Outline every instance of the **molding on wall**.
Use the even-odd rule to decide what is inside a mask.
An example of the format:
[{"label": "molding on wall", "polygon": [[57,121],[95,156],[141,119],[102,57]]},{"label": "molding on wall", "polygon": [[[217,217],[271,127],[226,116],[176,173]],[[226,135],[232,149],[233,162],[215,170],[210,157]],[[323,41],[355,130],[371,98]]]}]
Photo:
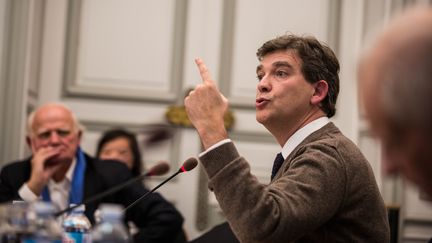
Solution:
[{"label": "molding on wall", "polygon": [[[6,57],[7,43],[7,28],[9,20],[10,6],[10,0],[5,0],[0,2],[1,6],[0,7],[0,18],[1,16],[0,25],[0,58],[0,114],[5,114],[4,111],[6,107],[6,101],[7,103],[6,96],[6,70],[8,62]],[[4,119],[0,119],[0,138],[4,138],[5,125]],[[6,143],[5,139],[0,139],[0,155],[4,155],[4,143]],[[0,168],[3,162],[5,164],[3,156],[0,158],[4,161],[0,163]]]},{"label": "molding on wall", "polygon": [[80,25],[82,2],[86,0],[69,0],[67,27],[67,32],[63,80],[62,97],[81,97],[124,100],[134,100],[169,103],[177,100],[180,93],[183,74],[184,60],[184,52],[186,32],[186,25],[188,4],[188,0],[179,0],[175,1],[175,11],[173,21],[173,30],[172,48],[170,78],[170,86],[168,91],[137,90],[136,88],[126,86],[123,88],[111,88],[101,85],[87,84],[79,83],[76,76],[78,61]]},{"label": "molding on wall", "polygon": [[341,0],[329,0],[329,4],[328,23],[327,22],[328,27],[327,42],[329,45],[333,50],[337,57],[339,57],[340,41],[339,42],[340,36],[341,23],[342,5]]},{"label": "molding on wall", "polygon": [[35,104],[38,98],[39,92],[40,80],[41,64],[42,42],[42,38],[44,31],[44,24],[45,4],[45,0],[37,1],[37,3],[33,4],[33,9],[31,17],[31,23],[32,27],[31,31],[30,56],[29,64],[28,85],[28,94],[29,102],[33,102],[33,106]]},{"label": "molding on wall", "polygon": [[[218,74],[220,80],[219,85],[221,92],[225,94],[230,94],[230,86],[232,69],[232,52],[234,43],[235,29],[235,24],[236,0],[224,0],[222,14],[223,12],[221,32],[221,39],[220,58]],[[230,106],[238,106],[235,101],[231,97],[227,97],[230,102]],[[251,107],[245,106],[249,108]]]},{"label": "molding on wall", "polygon": [[[232,74],[232,67],[234,39],[236,35],[235,26],[235,18],[237,1],[233,0],[224,0],[223,5],[223,24],[222,22],[221,47],[220,68],[218,73],[220,78],[220,89],[223,94],[228,94],[228,98],[232,107],[237,108],[254,109],[254,105],[243,98],[239,97],[231,96],[230,83],[232,82],[231,78]],[[327,24],[328,26],[327,39],[326,43],[333,49],[336,55],[338,54],[339,47],[341,15],[341,0],[329,0],[328,20]]]},{"label": "molding on wall", "polygon": [[6,139],[2,139],[0,146],[0,155],[1,163],[5,163],[9,161],[15,160],[21,156],[21,147],[24,137],[23,131],[26,118],[25,113],[27,99],[25,95],[27,91],[26,79],[27,75],[28,39],[31,35],[29,33],[29,28],[30,24],[29,19],[31,15],[32,6],[30,1],[22,0],[11,0],[6,2],[5,23],[4,29],[5,37],[3,45],[4,49],[2,60],[2,79],[4,82],[4,86],[1,92],[3,101],[1,104],[2,110],[1,137]]}]

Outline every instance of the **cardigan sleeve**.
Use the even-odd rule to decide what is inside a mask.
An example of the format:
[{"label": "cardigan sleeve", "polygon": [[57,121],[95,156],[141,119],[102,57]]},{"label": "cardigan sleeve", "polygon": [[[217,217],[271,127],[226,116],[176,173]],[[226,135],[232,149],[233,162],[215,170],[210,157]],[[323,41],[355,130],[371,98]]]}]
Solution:
[{"label": "cardigan sleeve", "polygon": [[209,176],[209,186],[214,192],[234,232],[241,242],[281,242],[281,238],[286,242],[297,239],[319,227],[331,217],[337,210],[344,196],[345,174],[345,169],[338,160],[337,154],[329,148],[324,146],[318,147],[311,147],[295,156],[291,161],[286,161],[281,169],[283,172],[268,185],[262,184],[250,172],[250,167],[246,159],[240,156],[232,142],[223,145],[208,153],[200,158]]}]

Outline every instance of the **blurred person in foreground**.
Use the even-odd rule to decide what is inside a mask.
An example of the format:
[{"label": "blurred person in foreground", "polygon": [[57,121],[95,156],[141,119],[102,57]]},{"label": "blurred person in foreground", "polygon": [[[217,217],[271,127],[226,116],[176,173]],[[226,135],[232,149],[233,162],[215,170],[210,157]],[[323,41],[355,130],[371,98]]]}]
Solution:
[{"label": "blurred person in foreground", "polygon": [[360,61],[358,75],[360,96],[373,133],[381,140],[382,146],[384,171],[388,174],[401,174],[410,181],[415,183],[430,196],[432,192],[432,112],[431,108],[432,102],[432,7],[415,7],[407,10],[395,17],[386,28],[373,42]]},{"label": "blurred person in foreground", "polygon": [[379,192],[371,167],[356,145],[343,135],[329,119],[335,114],[336,101],[339,90],[339,63],[331,48],[310,36],[284,35],[265,42],[257,51],[259,63],[256,70],[258,81],[256,95],[256,119],[271,132],[281,147],[281,152],[273,167],[273,174],[269,184],[262,184],[250,172],[250,166],[246,159],[239,154],[234,144],[229,138],[222,119],[228,107],[228,101],[219,91],[206,66],[201,59],[195,59],[203,82],[185,97],[185,105],[190,119],[200,137],[205,150],[199,158],[209,178],[209,188],[213,190],[231,228],[240,242],[388,242],[390,237],[387,215],[383,200]]},{"label": "blurred person in foreground", "polygon": [[[91,157],[83,152],[79,146],[83,130],[75,115],[65,106],[61,104],[49,103],[38,108],[28,117],[28,127],[27,142],[33,154],[27,159],[10,163],[4,166],[0,173],[0,202],[8,202],[14,200],[22,200],[29,201],[42,200],[52,202],[59,211],[68,207],[71,203],[80,204],[84,200],[99,193],[103,192],[132,178],[130,171],[124,164],[118,161],[101,161]],[[173,242],[178,234],[182,234],[182,228],[183,218],[176,209],[157,194],[153,194],[125,212],[126,220],[133,221],[140,231],[132,236],[135,242]],[[94,223],[94,212],[101,203],[113,203],[120,204],[126,207],[148,191],[138,181],[113,194],[86,205],[85,215]]]}]

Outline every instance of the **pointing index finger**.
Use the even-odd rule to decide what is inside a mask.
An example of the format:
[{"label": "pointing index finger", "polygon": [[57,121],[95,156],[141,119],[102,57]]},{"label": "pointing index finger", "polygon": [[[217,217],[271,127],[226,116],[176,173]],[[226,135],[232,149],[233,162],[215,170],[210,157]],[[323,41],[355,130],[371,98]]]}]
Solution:
[{"label": "pointing index finger", "polygon": [[213,83],[210,73],[207,67],[201,58],[197,58],[196,57],[195,62],[199,70],[201,78],[204,83],[208,82]]}]

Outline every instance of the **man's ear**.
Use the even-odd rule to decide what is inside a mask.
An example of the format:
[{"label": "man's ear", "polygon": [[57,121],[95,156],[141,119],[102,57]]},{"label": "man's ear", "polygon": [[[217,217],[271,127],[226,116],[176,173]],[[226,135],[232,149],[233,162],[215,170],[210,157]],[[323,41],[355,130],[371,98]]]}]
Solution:
[{"label": "man's ear", "polygon": [[26,136],[26,142],[28,146],[32,152],[33,154],[35,152],[32,142],[31,138],[29,137],[31,136]]},{"label": "man's ear", "polygon": [[319,105],[320,102],[327,96],[328,92],[328,83],[324,80],[319,80],[319,81],[313,84],[314,89],[314,93],[311,98],[311,104],[315,105]]},{"label": "man's ear", "polygon": [[78,133],[78,140],[81,141],[82,134],[82,130],[79,130]]}]

